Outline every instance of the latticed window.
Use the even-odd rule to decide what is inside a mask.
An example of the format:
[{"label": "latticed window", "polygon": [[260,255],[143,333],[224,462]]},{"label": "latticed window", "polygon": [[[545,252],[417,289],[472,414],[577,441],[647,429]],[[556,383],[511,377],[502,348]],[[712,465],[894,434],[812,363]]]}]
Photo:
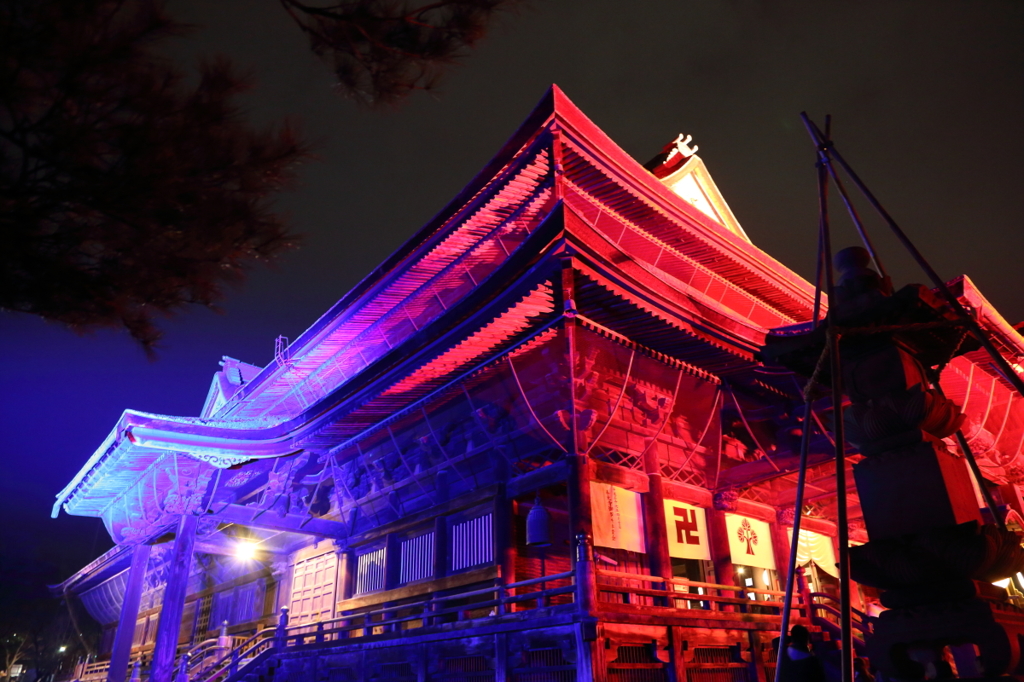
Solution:
[{"label": "latticed window", "polygon": [[524,651],[523,656],[523,666],[514,670],[513,682],[576,682],[576,672],[575,665],[566,660],[561,648],[552,647]]},{"label": "latticed window", "polygon": [[686,666],[687,670],[687,682],[747,682],[750,676],[747,664],[741,659],[738,647],[695,647],[692,659]]},{"label": "latticed window", "polygon": [[135,647],[143,645],[145,641],[147,619],[138,620],[135,627],[132,646]]},{"label": "latticed window", "polygon": [[439,674],[432,676],[431,682],[493,682],[496,673],[485,656],[462,656],[442,659]]},{"label": "latticed window", "polygon": [[379,668],[378,679],[391,680],[413,680],[417,677],[412,665],[408,662],[396,662],[394,663],[382,663]]},{"label": "latticed window", "polygon": [[197,644],[205,638],[210,627],[212,608],[213,595],[209,594],[202,597],[199,603],[197,618],[192,640],[193,645]]},{"label": "latticed window", "polygon": [[457,571],[493,562],[494,558],[493,543],[493,516],[490,512],[481,516],[469,520],[453,523],[450,530],[451,566],[451,571]]},{"label": "latticed window", "polygon": [[610,682],[668,682],[668,672],[664,663],[654,656],[652,645],[629,646],[619,646],[615,660],[609,663],[608,671],[608,678]]},{"label": "latticed window", "polygon": [[147,618],[145,629],[145,637],[144,644],[154,644],[155,642],[159,617],[159,613],[154,613]]},{"label": "latticed window", "polygon": [[385,589],[386,573],[386,551],[385,546],[357,555],[356,580],[356,594],[364,594]]},{"label": "latticed window", "polygon": [[400,547],[400,575],[399,580],[403,584],[432,577],[434,569],[434,547],[435,533],[432,531],[427,533],[411,538],[402,541]]}]

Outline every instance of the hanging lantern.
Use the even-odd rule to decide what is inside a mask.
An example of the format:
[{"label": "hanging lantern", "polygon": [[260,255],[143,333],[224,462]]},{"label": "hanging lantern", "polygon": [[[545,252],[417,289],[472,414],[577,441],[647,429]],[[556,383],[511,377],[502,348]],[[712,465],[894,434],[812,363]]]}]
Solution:
[{"label": "hanging lantern", "polygon": [[546,508],[542,504],[539,491],[533,505],[527,516],[526,523],[526,545],[529,547],[545,547],[551,545],[550,532],[550,525],[551,519],[550,514]]}]

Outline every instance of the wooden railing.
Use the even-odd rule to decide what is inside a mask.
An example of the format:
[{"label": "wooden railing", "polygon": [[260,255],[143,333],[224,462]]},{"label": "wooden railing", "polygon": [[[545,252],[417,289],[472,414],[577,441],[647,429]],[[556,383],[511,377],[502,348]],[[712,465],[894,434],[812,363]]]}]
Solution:
[{"label": "wooden railing", "polygon": [[[839,598],[831,594],[820,592],[812,592],[810,596],[812,614],[810,619],[817,625],[822,626],[833,634],[838,634],[840,631],[841,615]],[[851,608],[851,624],[854,631],[855,644],[864,645],[865,636],[872,634],[874,619],[858,609]]]},{"label": "wooden railing", "polygon": [[[768,615],[781,615],[786,592],[701,582],[678,578],[671,578],[606,570],[597,570],[597,588],[599,605],[604,606],[617,603],[632,605],[680,609],[695,609],[716,612],[762,613]],[[794,594],[792,605],[808,618],[807,610],[799,594]],[[634,583],[663,584],[665,588],[639,587]],[[635,584],[613,584],[606,581],[610,579],[628,581]],[[602,595],[618,595],[622,601],[615,602]]]},{"label": "wooden railing", "polygon": [[[411,624],[418,626],[430,626],[447,622],[464,621],[475,617],[500,616],[510,611],[513,604],[535,601],[537,608],[548,606],[552,598],[561,595],[574,595],[577,589],[575,584],[551,588],[544,587],[527,593],[511,594],[513,590],[574,578],[574,572],[570,571],[504,585],[497,581],[494,586],[446,595],[432,594],[427,598],[412,602],[386,605],[370,610],[362,610],[357,613],[347,613],[332,619],[288,627],[283,638],[285,647],[401,631]],[[476,600],[466,603],[451,605],[466,600]]]},{"label": "wooden railing", "polygon": [[[102,682],[106,680],[110,667],[110,660],[104,660],[102,661],[84,661],[80,662],[73,668],[70,676],[65,679],[81,682]],[[136,667],[137,666],[142,667],[141,654],[137,654],[128,662],[125,680],[130,679]]]},{"label": "wooden railing", "polygon": [[[764,614],[770,618],[780,616],[785,592],[605,570],[594,571],[593,561],[579,561],[575,570],[506,584],[492,577],[493,584],[480,588],[446,594],[435,591],[409,596],[409,592],[381,593],[348,601],[357,608],[344,609],[338,617],[312,623],[288,624],[288,608],[283,608],[277,627],[265,629],[234,645],[230,653],[204,668],[190,666],[187,655],[182,657],[177,682],[230,682],[245,665],[266,651],[308,646],[402,632],[408,629],[503,615],[519,608],[547,608],[559,597],[569,596],[564,606],[583,609],[589,601],[597,608],[631,606],[679,610],[698,610],[722,613]],[[815,615],[821,620],[833,612],[831,604],[808,602],[806,595],[793,594],[793,608],[805,618]],[[204,642],[195,652],[209,651],[211,646]],[[548,583],[571,582],[551,588]],[[814,594],[821,599],[831,595]]]},{"label": "wooden railing", "polygon": [[[250,633],[248,632],[229,635],[227,631],[228,624],[226,620],[221,627],[220,636],[202,641],[182,656],[178,666],[179,676],[184,672],[189,680],[196,679],[214,679],[215,672],[229,667],[231,658],[245,647],[248,642],[261,632]],[[263,632],[272,632],[271,628]]]},{"label": "wooden railing", "polygon": [[[402,603],[385,603],[376,608],[354,610],[331,619],[310,623],[288,625],[288,608],[283,608],[278,626],[260,631],[232,647],[229,655],[206,654],[218,649],[215,638],[202,643],[192,650],[199,656],[207,656],[208,665],[192,664],[190,651],[180,658],[175,682],[221,682],[232,677],[249,662],[267,650],[309,645],[401,631],[413,624],[428,626],[482,617],[503,615],[514,609],[516,604],[534,603],[537,608],[549,607],[556,596],[569,595],[576,601],[577,586],[574,581],[575,571],[569,571],[507,584],[495,580],[493,586],[445,595],[432,593],[419,600]],[[548,588],[546,584],[570,579],[572,584]],[[540,589],[520,592],[539,585]]]},{"label": "wooden railing", "polygon": [[[106,661],[96,661],[88,663],[83,663],[76,667],[74,673],[73,678],[82,682],[98,682],[106,679],[110,668],[110,660]],[[128,670],[129,674],[133,665],[129,662]]]},{"label": "wooden railing", "polygon": [[[233,675],[247,663],[265,651],[280,645],[278,635],[282,628],[267,628],[259,631],[247,638],[237,637],[240,641],[224,655],[210,661],[206,667],[192,667],[189,653],[184,654],[180,660],[175,682],[199,681],[212,682],[225,679]],[[287,609],[283,609],[282,620],[287,623]]]}]

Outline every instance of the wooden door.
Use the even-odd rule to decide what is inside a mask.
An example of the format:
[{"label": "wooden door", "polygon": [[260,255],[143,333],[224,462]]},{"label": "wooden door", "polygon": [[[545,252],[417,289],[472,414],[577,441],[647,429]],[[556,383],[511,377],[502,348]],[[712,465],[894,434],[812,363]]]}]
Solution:
[{"label": "wooden door", "polygon": [[291,602],[289,616],[289,623],[295,625],[312,623],[333,618],[336,599],[335,593],[337,577],[338,559],[336,553],[330,552],[296,562],[293,573]]}]

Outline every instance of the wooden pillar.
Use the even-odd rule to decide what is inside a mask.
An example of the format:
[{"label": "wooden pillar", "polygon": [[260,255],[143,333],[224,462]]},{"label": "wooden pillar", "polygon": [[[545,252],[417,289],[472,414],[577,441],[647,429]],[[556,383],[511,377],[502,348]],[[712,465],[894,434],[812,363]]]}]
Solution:
[{"label": "wooden pillar", "polygon": [[771,525],[771,537],[777,572],[777,576],[780,587],[777,589],[783,589],[786,583],[791,549],[789,535],[792,531],[792,526],[784,523],[787,514],[777,513],[777,522]]},{"label": "wooden pillar", "polygon": [[[593,535],[590,493],[590,483],[589,460],[585,453],[580,453],[578,426],[576,422],[577,403],[576,398],[576,357],[577,329],[575,317],[575,288],[574,267],[571,258],[565,258],[562,264],[562,291],[564,314],[564,327],[566,350],[570,384],[570,414],[571,448],[567,455],[569,470],[567,486],[568,490],[568,507],[571,535],[575,546],[577,536],[582,533],[592,541]],[[576,561],[576,551],[573,551],[573,561]]]},{"label": "wooden pillar", "polygon": [[647,473],[649,484],[649,491],[644,497],[646,517],[646,541],[651,573],[670,580],[673,574],[669,548],[665,515],[663,478],[658,468],[657,455],[652,444],[645,456]]},{"label": "wooden pillar", "polygon": [[443,515],[438,515],[434,521],[435,543],[433,576],[435,580],[445,577],[448,571],[448,560],[449,556],[448,537],[448,521],[447,517]]},{"label": "wooden pillar", "polygon": [[341,549],[337,552],[338,560],[338,569],[339,573],[338,584],[338,601],[348,600],[354,596],[356,581],[356,571],[355,552],[352,548],[346,547]]},{"label": "wooden pillar", "polygon": [[401,556],[401,538],[395,533],[388,533],[385,539],[385,589],[393,589],[399,586],[400,582]]},{"label": "wooden pillar", "polygon": [[152,546],[140,543],[133,548],[127,582],[112,650],[106,682],[125,682],[128,674],[128,668],[145,576]]},{"label": "wooden pillar", "polygon": [[597,622],[584,622],[575,623],[575,635],[577,652],[576,667],[576,679],[581,681],[596,682],[607,682],[608,678],[606,664],[603,657],[605,638],[596,636],[600,627]]},{"label": "wooden pillar", "polygon": [[151,682],[170,682],[174,671],[177,644],[180,636],[181,624],[190,571],[192,563],[196,529],[198,517],[189,513],[180,517],[169,564],[169,570],[158,625],[150,678]]},{"label": "wooden pillar", "polygon": [[671,651],[671,660],[673,675],[672,679],[676,682],[686,682],[688,678],[686,663],[686,648],[688,644],[686,640],[686,634],[687,630],[678,626],[669,626],[669,632]]},{"label": "wooden pillar", "polygon": [[274,564],[273,571],[274,576],[278,579],[276,600],[274,612],[278,613],[282,607],[286,607],[290,608],[292,600],[292,584],[294,572],[294,562],[290,560],[282,560]]},{"label": "wooden pillar", "polygon": [[709,526],[711,552],[715,570],[715,582],[724,585],[737,585],[736,574],[736,568],[732,562],[724,510],[714,508],[707,511]]},{"label": "wooden pillar", "polygon": [[494,661],[495,675],[494,682],[506,682],[510,676],[508,674],[508,634],[503,632],[494,634]]},{"label": "wooden pillar", "polygon": [[593,531],[589,463],[589,458],[583,455],[569,455],[568,497],[569,501],[569,517],[573,538],[581,533],[588,537],[592,543],[593,537]]},{"label": "wooden pillar", "polygon": [[500,569],[501,582],[506,585],[515,582],[516,547],[515,524],[515,501],[507,498],[506,487],[502,482],[494,500],[495,537],[495,556]]}]

